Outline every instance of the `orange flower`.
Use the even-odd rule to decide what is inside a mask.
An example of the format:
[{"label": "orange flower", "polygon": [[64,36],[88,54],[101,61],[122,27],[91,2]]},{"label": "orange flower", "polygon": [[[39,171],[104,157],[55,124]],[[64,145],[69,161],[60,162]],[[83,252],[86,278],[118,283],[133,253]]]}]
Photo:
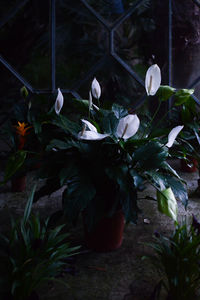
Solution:
[{"label": "orange flower", "polygon": [[26,139],[25,136],[31,132],[26,132],[33,126],[27,126],[28,124],[23,122],[23,123],[18,122],[18,125],[15,126],[16,130],[17,135],[18,133],[19,139],[19,144],[18,146],[19,150],[23,149],[25,144]]},{"label": "orange flower", "polygon": [[27,127],[28,124],[23,122],[23,123],[18,122],[18,125],[14,126],[16,127],[16,133],[20,136],[24,136],[28,134],[30,133],[26,131],[32,127],[33,126],[29,126]]}]

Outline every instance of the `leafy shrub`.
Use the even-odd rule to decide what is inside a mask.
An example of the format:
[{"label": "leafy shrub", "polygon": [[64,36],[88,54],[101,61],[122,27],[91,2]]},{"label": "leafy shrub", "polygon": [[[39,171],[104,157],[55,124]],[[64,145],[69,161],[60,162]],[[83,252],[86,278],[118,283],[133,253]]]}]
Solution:
[{"label": "leafy shrub", "polygon": [[42,222],[39,217],[34,215],[30,216],[35,187],[34,186],[29,198],[22,218],[16,221],[12,219],[10,235],[0,235],[0,268],[1,272],[0,279],[0,295],[9,299],[14,299],[19,300],[28,299],[32,294],[41,284],[50,280],[57,280],[55,278],[61,271],[65,264],[64,259],[75,254],[75,251],[80,247],[70,247],[69,243],[66,240],[70,234],[62,232],[64,225],[60,225],[52,229],[48,227],[49,219],[43,222]]},{"label": "leafy shrub", "polygon": [[152,295],[151,296],[150,300],[161,299],[160,296],[161,287],[165,288],[167,292],[167,300],[182,300],[195,299],[197,289],[200,285],[200,237],[198,229],[193,220],[192,225],[187,226],[185,222],[182,226],[178,225],[177,226],[172,236],[169,238],[156,233],[156,242],[149,244],[155,250],[156,256],[151,257],[153,263],[161,274],[163,276],[156,286]]}]

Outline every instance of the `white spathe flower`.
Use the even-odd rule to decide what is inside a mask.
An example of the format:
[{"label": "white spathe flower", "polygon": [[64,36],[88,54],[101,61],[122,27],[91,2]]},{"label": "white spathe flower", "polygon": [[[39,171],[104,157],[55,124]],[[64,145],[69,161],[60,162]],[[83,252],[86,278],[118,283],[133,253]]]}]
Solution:
[{"label": "white spathe flower", "polygon": [[99,99],[101,95],[101,88],[99,83],[96,79],[95,77],[92,82],[91,89],[92,94],[94,98]]},{"label": "white spathe flower", "polygon": [[56,114],[59,114],[62,108],[64,100],[62,93],[60,90],[60,88],[58,88],[58,93],[55,103],[55,110]]},{"label": "white spathe flower", "polygon": [[148,97],[150,94],[151,96],[155,95],[160,86],[161,82],[161,72],[159,66],[156,64],[155,64],[148,68],[148,69],[146,73],[145,82],[145,86]]},{"label": "white spathe flower", "polygon": [[140,123],[140,121],[136,114],[135,115],[131,114],[130,114],[125,117],[120,119],[120,120],[118,124],[116,133],[117,137],[125,139],[127,139],[133,136],[138,130]]},{"label": "white spathe flower", "polygon": [[174,127],[170,132],[168,136],[168,143],[165,145],[170,148],[173,144],[177,136],[183,128],[184,126],[179,125],[179,126]]},{"label": "white spathe flower", "polygon": [[[78,137],[79,139],[88,140],[100,140],[105,138],[110,135],[106,134],[104,134],[98,133],[96,127],[88,121],[83,119],[81,120],[84,124],[84,126],[82,131],[78,133]],[[89,130],[86,130],[87,126]]]}]

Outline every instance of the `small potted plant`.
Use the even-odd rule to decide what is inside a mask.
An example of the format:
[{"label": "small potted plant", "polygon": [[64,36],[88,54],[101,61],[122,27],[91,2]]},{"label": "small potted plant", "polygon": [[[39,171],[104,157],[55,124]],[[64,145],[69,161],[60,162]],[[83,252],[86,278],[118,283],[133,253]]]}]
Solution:
[{"label": "small potted plant", "polygon": [[176,125],[180,122],[184,125],[184,130],[183,128],[182,134],[179,145],[173,149],[175,155],[180,158],[180,162],[181,170],[189,173],[196,172],[198,168],[199,154],[198,156],[200,139],[199,134],[199,125],[200,117],[196,102],[195,101],[192,96],[195,90],[191,89],[185,89],[175,90],[173,94],[174,98],[174,105],[172,109],[172,115],[170,120],[171,124]]},{"label": "small potted plant", "polygon": [[41,104],[41,99],[34,98],[34,101],[31,101],[31,96],[30,98],[28,92],[24,86],[21,90],[21,94],[22,98],[19,102],[15,104],[13,108],[12,115],[3,125],[0,132],[3,142],[8,146],[8,150],[6,153],[6,163],[3,182],[0,184],[5,184],[9,180],[11,180],[11,191],[16,192],[24,191],[26,187],[26,176],[28,172],[36,169],[39,167],[42,151],[42,146],[40,142],[40,129],[41,123],[47,121],[42,118],[44,114],[46,118],[48,115],[43,113],[47,106],[43,105],[43,110],[40,110]]},{"label": "small potted plant", "polygon": [[25,162],[27,158],[27,149],[26,151],[27,136],[30,132],[31,127],[27,123],[18,121],[18,125],[8,126],[9,130],[7,130],[6,135],[4,131],[3,134],[4,139],[7,139],[7,143],[10,148],[10,150],[6,164],[3,182],[0,184],[4,184],[11,179],[11,192],[21,192],[25,190],[26,186],[26,179]]},{"label": "small potted plant", "polygon": [[0,257],[0,298],[6,300],[39,300],[38,288],[46,282],[59,280],[56,278],[60,273],[66,264],[66,258],[75,254],[80,247],[71,247],[68,241],[69,234],[63,231],[64,225],[60,225],[54,228],[49,225],[49,219],[42,221],[41,220],[38,215],[31,215],[31,210],[35,186],[34,187],[31,192],[25,208],[23,217],[18,220],[12,220],[11,225],[11,229],[9,233],[0,235],[0,242],[1,246]]},{"label": "small potted plant", "polygon": [[[196,295],[200,285],[200,267],[199,263],[200,257],[200,238],[199,231],[200,225],[194,217],[192,224],[185,223],[181,225],[177,224],[173,234],[169,237],[163,236],[157,232],[155,235],[156,242],[147,244],[154,249],[155,255],[148,257],[155,266],[159,273],[161,279],[160,280],[155,287],[150,299],[155,300],[163,299],[170,300],[179,300],[198,299],[200,298]],[[163,298],[163,294],[159,293],[163,288],[167,297]]]},{"label": "small potted plant", "polygon": [[[46,159],[40,173],[42,177],[47,179],[45,184],[35,195],[35,201],[44,195],[65,186],[62,198],[63,204],[63,210],[67,220],[75,224],[79,215],[83,215],[86,232],[86,241],[88,246],[98,251],[110,251],[121,246],[124,222],[136,222],[139,209],[137,203],[137,192],[145,187],[146,182],[152,184],[157,192],[157,198],[160,210],[176,220],[177,216],[177,206],[175,197],[179,198],[186,206],[187,200],[187,192],[184,184],[176,172],[167,162],[169,155],[168,150],[173,144],[183,126],[179,125],[172,129],[165,129],[165,134],[155,136],[149,133],[148,127],[142,122],[136,114],[130,114],[127,109],[117,104],[113,104],[109,109],[102,109],[95,104],[100,103],[101,89],[98,81],[94,78],[89,95],[89,100],[75,100],[78,116],[83,107],[88,112],[88,116],[76,122],[68,119],[60,113],[63,103],[63,96],[59,90],[55,105],[56,114],[52,115],[51,123],[59,128],[59,134],[52,139],[46,149]],[[155,95],[160,86],[161,78],[158,65],[152,65],[146,73],[146,88],[148,96]],[[120,225],[118,235],[115,231],[118,223]],[[114,242],[113,235],[118,236]],[[97,103],[92,102],[96,97]]]}]

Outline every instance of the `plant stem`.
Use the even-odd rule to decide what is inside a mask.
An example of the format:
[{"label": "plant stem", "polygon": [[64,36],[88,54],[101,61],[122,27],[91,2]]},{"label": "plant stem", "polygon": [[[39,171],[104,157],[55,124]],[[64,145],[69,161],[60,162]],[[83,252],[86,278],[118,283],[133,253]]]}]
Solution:
[{"label": "plant stem", "polygon": [[165,120],[164,119],[172,109],[173,108],[170,108],[159,121],[157,124],[157,128],[158,126],[161,122],[161,121]]},{"label": "plant stem", "polygon": [[161,101],[159,101],[159,104],[153,116],[149,125],[148,127],[147,125],[147,127],[143,134],[142,138],[144,138],[146,134],[149,127],[151,127],[152,124],[156,116],[157,115],[161,105]]}]

